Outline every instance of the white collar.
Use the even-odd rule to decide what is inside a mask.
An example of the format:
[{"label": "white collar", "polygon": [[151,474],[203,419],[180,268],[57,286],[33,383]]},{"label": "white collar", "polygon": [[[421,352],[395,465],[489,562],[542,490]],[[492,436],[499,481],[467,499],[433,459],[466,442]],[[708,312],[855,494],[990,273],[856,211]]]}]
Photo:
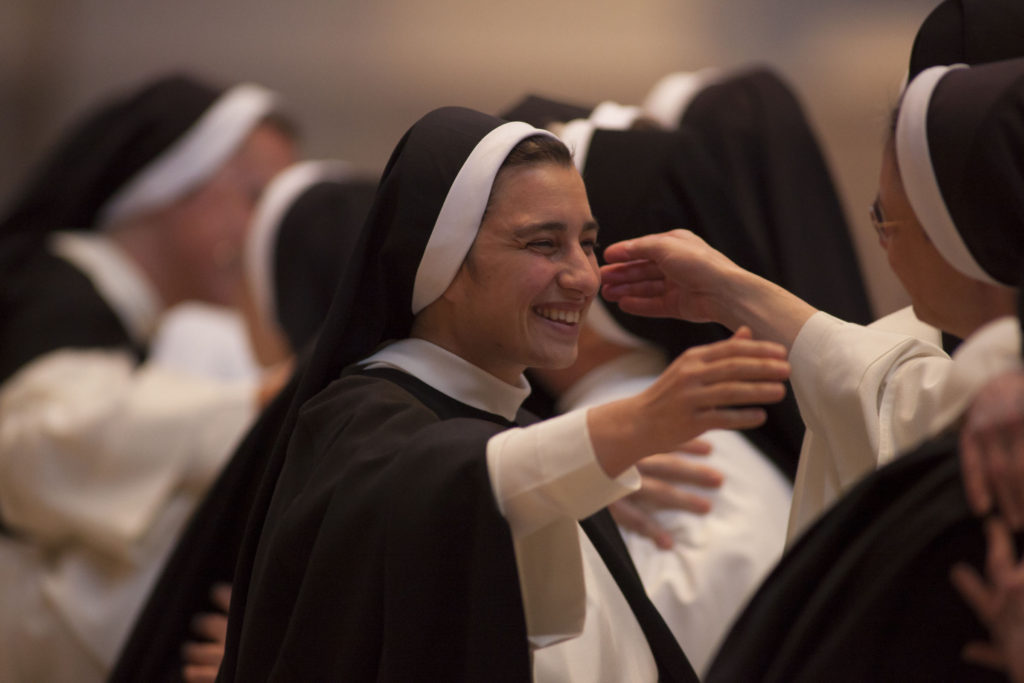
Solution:
[{"label": "white collar", "polygon": [[530,385],[521,374],[517,386],[509,384],[458,356],[426,340],[414,338],[408,338],[390,344],[360,363],[367,367],[390,367],[406,372],[439,391],[461,402],[484,411],[499,415],[513,422],[519,409],[530,392]]},{"label": "white collar", "polygon": [[70,262],[84,273],[111,307],[134,340],[140,343],[148,343],[155,329],[163,304],[154,287],[139,267],[110,239],[100,234],[75,232],[57,232],[52,235],[49,242],[52,252]]}]

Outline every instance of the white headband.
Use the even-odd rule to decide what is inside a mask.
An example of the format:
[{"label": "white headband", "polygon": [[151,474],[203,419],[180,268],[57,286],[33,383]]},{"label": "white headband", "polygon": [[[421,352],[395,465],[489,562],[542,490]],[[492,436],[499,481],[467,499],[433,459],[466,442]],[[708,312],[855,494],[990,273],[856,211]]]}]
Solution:
[{"label": "white headband", "polygon": [[242,84],[230,89],[213,103],[187,132],[160,155],[151,161],[109,199],[100,210],[98,224],[102,227],[108,227],[126,217],[164,205],[178,198],[211,176],[232,154],[257,124],[279,105],[276,95],[258,85]]},{"label": "white headband", "polygon": [[565,124],[559,132],[559,137],[569,149],[578,172],[583,173],[586,165],[589,149],[595,129],[594,124],[588,119],[575,119]]},{"label": "white headband", "polygon": [[342,182],[351,176],[351,166],[347,162],[332,160],[300,162],[291,166],[277,174],[268,185],[255,208],[245,246],[245,269],[248,283],[253,292],[257,310],[268,320],[277,321],[275,266],[274,261],[275,245],[282,220],[295,199],[309,187],[323,181]]},{"label": "white headband", "polygon": [[559,136],[569,149],[573,157],[574,164],[580,173],[584,172],[590,146],[595,130],[626,130],[643,114],[639,107],[619,104],[611,101],[606,101],[598,105],[586,119],[576,119],[566,123],[559,132]]},{"label": "white headband", "polygon": [[906,88],[900,106],[895,134],[895,147],[900,176],[904,190],[916,217],[931,241],[944,259],[960,272],[975,280],[1001,285],[977,263],[956,227],[943,198],[933,166],[927,134],[928,109],[935,87],[949,71],[968,67],[962,64],[950,66],[936,66],[922,71]]},{"label": "white headband", "polygon": [[706,68],[695,72],[676,72],[662,77],[650,91],[641,108],[644,114],[658,123],[667,130],[677,129],[684,113],[696,95],[720,77],[721,70],[713,68]]},{"label": "white headband", "polygon": [[415,277],[411,309],[414,315],[441,296],[454,279],[477,235],[497,173],[513,148],[524,139],[537,135],[556,137],[549,132],[522,122],[509,122],[494,129],[477,144],[461,167],[447,194],[423,254]]},{"label": "white headband", "polygon": [[588,118],[597,129],[624,130],[629,128],[642,113],[639,107],[631,105],[624,105],[611,101],[604,101],[594,108]]}]

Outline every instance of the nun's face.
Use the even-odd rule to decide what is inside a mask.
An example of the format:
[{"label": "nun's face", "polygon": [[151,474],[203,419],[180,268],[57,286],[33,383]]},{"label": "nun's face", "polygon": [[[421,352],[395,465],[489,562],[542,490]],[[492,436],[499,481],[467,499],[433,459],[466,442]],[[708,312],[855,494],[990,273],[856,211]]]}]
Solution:
[{"label": "nun's face", "polygon": [[597,225],[591,214],[582,178],[575,169],[548,163],[509,168],[500,173],[493,190],[491,202],[468,258],[443,296],[449,334],[443,344],[452,351],[507,382],[514,383],[527,367],[566,367],[575,360],[581,320],[599,288],[599,272],[595,254]]},{"label": "nun's face", "polygon": [[293,142],[275,127],[265,124],[257,127],[242,144],[237,152],[204,184],[171,207],[165,217],[168,229],[167,257],[175,259],[176,266],[186,277],[180,284],[185,291],[183,297],[228,305],[237,305],[242,289],[242,257],[243,245],[255,205],[265,187],[274,176],[297,159]]},{"label": "nun's face", "polygon": [[893,147],[890,142],[885,148],[879,182],[878,205],[886,223],[886,238],[879,241],[886,252],[890,266],[910,296],[915,314],[919,319],[942,330],[965,337],[971,331],[964,327],[965,318],[972,316],[971,310],[978,307],[973,297],[978,282],[970,279],[951,266],[940,254],[928,237],[916,216],[903,188]]}]

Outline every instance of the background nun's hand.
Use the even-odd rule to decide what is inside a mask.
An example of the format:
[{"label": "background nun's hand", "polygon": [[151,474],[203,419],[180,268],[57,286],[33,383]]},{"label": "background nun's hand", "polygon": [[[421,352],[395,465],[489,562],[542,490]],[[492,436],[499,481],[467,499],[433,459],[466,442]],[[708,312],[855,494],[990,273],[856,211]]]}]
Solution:
[{"label": "background nun's hand", "polygon": [[294,358],[289,358],[278,363],[265,371],[257,388],[257,405],[260,410],[264,409],[280,392],[292,377],[295,369],[295,363]]},{"label": "background nun's hand", "polygon": [[700,515],[707,514],[711,509],[712,503],[709,499],[683,487],[696,487],[700,489],[715,490],[722,485],[723,475],[715,468],[694,461],[691,456],[709,455],[712,446],[707,442],[696,439],[683,445],[677,453],[656,454],[641,460],[636,464],[642,480],[641,488],[634,493],[609,505],[609,511],[620,526],[649,538],[661,549],[670,549],[674,542],[673,535],[659,524],[652,512],[659,510],[677,510]]},{"label": "background nun's hand", "polygon": [[977,514],[986,514],[995,502],[1011,527],[1018,530],[1024,528],[1024,371],[1019,370],[1002,374],[985,384],[969,407],[961,433],[960,448],[964,485],[969,504]]},{"label": "background nun's hand", "polygon": [[227,631],[227,616],[230,604],[231,588],[230,584],[217,584],[211,589],[210,598],[219,612],[198,614],[193,620],[193,632],[204,640],[185,643],[182,650],[183,665],[182,676],[185,683],[213,683],[216,679],[224,655]]},{"label": "background nun's hand", "polygon": [[1024,561],[1015,560],[1014,539],[1006,525],[999,518],[987,521],[986,531],[988,550],[986,561],[986,581],[970,566],[962,563],[952,567],[951,578],[953,584],[989,631],[993,640],[989,643],[973,642],[964,648],[964,659],[983,665],[1004,670],[1016,681],[1024,683]]}]

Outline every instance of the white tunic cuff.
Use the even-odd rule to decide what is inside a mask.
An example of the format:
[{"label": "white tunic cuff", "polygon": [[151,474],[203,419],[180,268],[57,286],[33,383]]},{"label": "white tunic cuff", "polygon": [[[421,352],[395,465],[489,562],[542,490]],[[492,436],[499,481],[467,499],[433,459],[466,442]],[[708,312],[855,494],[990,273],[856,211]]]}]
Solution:
[{"label": "white tunic cuff", "polygon": [[590,439],[585,410],[578,410],[525,428],[507,430],[491,438],[487,447],[488,466],[492,485],[499,507],[516,537],[526,536],[560,518],[582,519],[640,487],[640,475],[632,467],[615,479],[610,478],[599,465]]}]

